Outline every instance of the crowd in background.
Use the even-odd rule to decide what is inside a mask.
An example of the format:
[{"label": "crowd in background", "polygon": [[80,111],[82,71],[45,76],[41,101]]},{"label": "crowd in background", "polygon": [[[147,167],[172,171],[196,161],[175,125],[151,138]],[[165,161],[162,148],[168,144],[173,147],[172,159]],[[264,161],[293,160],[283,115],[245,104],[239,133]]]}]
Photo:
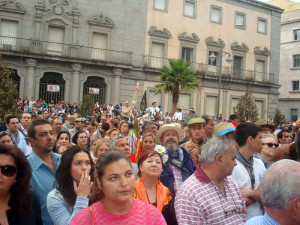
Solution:
[{"label": "crowd in background", "polygon": [[272,124],[261,119],[254,122],[238,123],[236,114],[232,114],[227,122],[220,116],[217,121],[210,115],[197,116],[193,107],[184,116],[179,108],[174,114],[163,113],[161,107],[155,102],[144,112],[134,109],[127,101],[116,106],[95,103],[92,115],[80,115],[77,104],[70,105],[66,102],[48,103],[40,99],[36,101],[19,99],[20,115],[7,114],[4,118],[5,125],[1,127],[0,142],[0,224],[173,224],[269,224],[300,224],[300,169],[299,165],[300,140],[299,135],[300,119],[293,124],[276,127]]}]

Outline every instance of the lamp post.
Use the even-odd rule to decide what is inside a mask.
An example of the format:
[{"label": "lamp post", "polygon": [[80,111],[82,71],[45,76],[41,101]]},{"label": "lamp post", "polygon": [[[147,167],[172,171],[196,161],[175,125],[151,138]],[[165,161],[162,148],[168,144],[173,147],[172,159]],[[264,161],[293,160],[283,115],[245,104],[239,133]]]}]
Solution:
[{"label": "lamp post", "polygon": [[[221,81],[222,77],[222,62],[223,54],[228,56],[226,60],[228,63],[232,63],[234,60],[231,58],[230,53],[224,52],[223,53],[223,48],[221,45],[220,52],[220,63],[219,80],[218,90],[217,107],[217,112],[216,119],[220,118],[219,117],[220,100]],[[209,59],[213,62],[216,60],[217,56],[212,52],[210,56],[209,55]]]}]

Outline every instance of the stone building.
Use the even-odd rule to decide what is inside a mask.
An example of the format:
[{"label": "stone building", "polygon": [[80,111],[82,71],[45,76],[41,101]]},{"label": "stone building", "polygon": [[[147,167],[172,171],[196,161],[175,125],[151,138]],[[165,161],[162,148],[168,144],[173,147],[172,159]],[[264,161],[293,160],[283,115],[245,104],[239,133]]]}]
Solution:
[{"label": "stone building", "polygon": [[[19,84],[21,97],[29,97],[67,101],[71,103],[80,101],[85,93],[94,93],[95,101],[115,104],[132,98],[136,82],[140,83],[139,101],[145,89],[149,106],[153,100],[163,106],[164,112],[171,111],[171,94],[154,95],[154,87],[158,80],[159,73],[157,69],[167,64],[167,58],[182,58],[193,63],[191,67],[196,71],[196,75],[201,81],[201,90],[193,93],[180,93],[179,105],[184,111],[193,106],[198,115],[204,114],[217,115],[222,112],[224,118],[228,118],[241,95],[246,91],[252,92],[259,110],[260,117],[266,119],[268,115],[273,115],[278,103],[280,44],[281,9],[261,2],[244,0],[180,0],[176,1],[162,0],[124,0],[120,1],[102,0],[79,0],[46,0],[24,1],[9,0],[0,2],[0,47],[3,61],[16,71],[14,78]],[[229,55],[234,61],[229,64],[226,60]],[[222,79],[219,86],[219,75]],[[219,101],[219,113],[217,105]]]}]

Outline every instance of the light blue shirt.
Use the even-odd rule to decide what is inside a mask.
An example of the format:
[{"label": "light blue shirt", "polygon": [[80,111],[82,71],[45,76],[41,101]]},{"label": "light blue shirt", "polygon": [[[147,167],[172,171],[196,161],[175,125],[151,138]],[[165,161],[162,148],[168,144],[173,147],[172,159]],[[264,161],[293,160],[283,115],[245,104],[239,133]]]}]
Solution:
[{"label": "light blue shirt", "polygon": [[280,225],[279,223],[275,221],[272,217],[269,216],[267,212],[264,212],[266,213],[262,216],[257,216],[253,217],[250,219],[246,221],[245,225]]},{"label": "light blue shirt", "polygon": [[[29,157],[28,156],[28,160],[31,166],[32,170],[32,176],[30,182],[33,187],[34,192],[35,192],[39,195],[41,207],[43,225],[52,225],[54,224],[49,215],[48,210],[47,212],[46,200],[48,193],[54,188],[54,184],[56,180],[55,173],[51,168],[38,157],[34,151],[33,151]],[[55,168],[57,169],[59,165],[60,161],[61,155],[51,152],[51,157],[53,161]]]},{"label": "light blue shirt", "polygon": [[73,208],[68,207],[68,206],[60,192],[56,189],[56,188],[49,192],[47,199],[47,205],[48,211],[50,216],[54,222],[55,225],[69,225],[73,217],[82,209],[86,207],[88,207],[89,199],[84,197],[81,197],[77,196],[75,204]]}]

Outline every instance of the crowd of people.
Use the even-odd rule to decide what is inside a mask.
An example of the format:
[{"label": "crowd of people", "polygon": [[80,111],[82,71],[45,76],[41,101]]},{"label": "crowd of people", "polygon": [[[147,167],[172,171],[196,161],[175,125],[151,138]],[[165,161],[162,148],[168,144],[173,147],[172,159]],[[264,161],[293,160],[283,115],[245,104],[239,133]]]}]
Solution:
[{"label": "crowd of people", "polygon": [[300,224],[300,118],[294,125],[278,127],[261,119],[253,122],[238,123],[236,114],[232,114],[229,121],[216,121],[209,115],[197,116],[192,108],[184,116],[179,108],[174,115],[164,114],[155,102],[145,112],[135,111],[128,102],[115,106],[94,104],[94,113],[88,116],[79,114],[77,105],[67,106],[62,102],[54,104],[39,100],[33,103],[26,99],[17,103],[24,108],[19,116],[8,114],[4,116],[5,125],[0,133],[0,225],[15,224],[73,225],[86,224],[166,224],[170,225],[183,224],[274,224],[295,225]]}]

